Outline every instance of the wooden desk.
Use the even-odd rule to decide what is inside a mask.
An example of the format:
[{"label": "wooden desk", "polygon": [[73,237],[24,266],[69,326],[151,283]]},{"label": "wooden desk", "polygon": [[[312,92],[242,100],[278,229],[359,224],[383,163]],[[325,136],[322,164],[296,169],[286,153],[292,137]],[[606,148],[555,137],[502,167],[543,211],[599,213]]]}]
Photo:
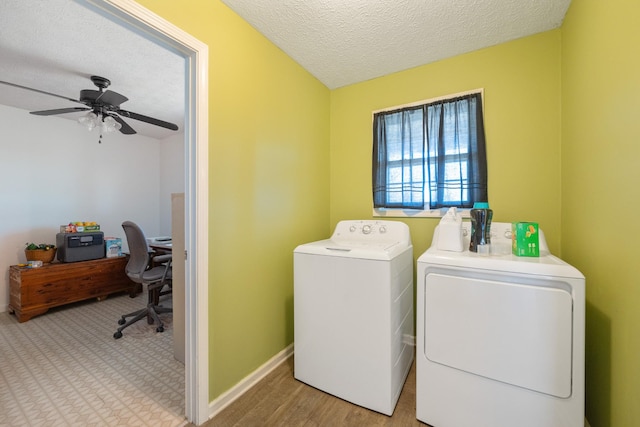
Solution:
[{"label": "wooden desk", "polygon": [[173,246],[171,241],[166,242],[160,243],[161,242],[149,244],[149,247],[155,251],[159,254],[172,253]]},{"label": "wooden desk", "polygon": [[134,297],[140,290],[140,286],[131,281],[125,274],[125,268],[127,261],[126,256],[111,258],[105,258],[89,261],[66,263],[58,262],[44,265],[37,268],[30,268],[14,265],[10,267],[10,302],[8,308],[10,313],[14,313],[21,323],[26,321],[33,317],[47,312],[50,308],[88,299],[95,298],[102,300],[110,294],[120,292],[127,292]]}]

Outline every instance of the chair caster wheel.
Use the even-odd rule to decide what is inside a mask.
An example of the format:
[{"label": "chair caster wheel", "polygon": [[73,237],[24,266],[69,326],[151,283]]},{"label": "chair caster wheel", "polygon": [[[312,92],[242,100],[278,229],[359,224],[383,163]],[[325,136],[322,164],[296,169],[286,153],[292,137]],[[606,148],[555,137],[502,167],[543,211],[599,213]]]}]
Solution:
[{"label": "chair caster wheel", "polygon": [[123,318],[122,318],[118,320],[118,324],[121,325],[125,324],[126,322],[127,321]]},{"label": "chair caster wheel", "polygon": [[115,332],[113,336],[115,338],[113,339],[118,339],[122,337],[123,336],[122,332],[118,331],[116,332]]},{"label": "chair caster wheel", "polygon": [[160,326],[156,328],[156,332],[162,332],[164,331],[164,327],[162,326]]}]

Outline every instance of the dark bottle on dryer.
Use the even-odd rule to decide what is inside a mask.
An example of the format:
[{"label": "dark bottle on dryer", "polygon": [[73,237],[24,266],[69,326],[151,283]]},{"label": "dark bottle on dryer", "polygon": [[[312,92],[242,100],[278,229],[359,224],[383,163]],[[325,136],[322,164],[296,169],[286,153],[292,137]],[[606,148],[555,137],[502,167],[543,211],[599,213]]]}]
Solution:
[{"label": "dark bottle on dryer", "polygon": [[471,231],[469,251],[485,254],[489,254],[491,239],[490,233],[493,211],[489,208],[489,204],[486,202],[476,202],[470,212],[471,224]]}]

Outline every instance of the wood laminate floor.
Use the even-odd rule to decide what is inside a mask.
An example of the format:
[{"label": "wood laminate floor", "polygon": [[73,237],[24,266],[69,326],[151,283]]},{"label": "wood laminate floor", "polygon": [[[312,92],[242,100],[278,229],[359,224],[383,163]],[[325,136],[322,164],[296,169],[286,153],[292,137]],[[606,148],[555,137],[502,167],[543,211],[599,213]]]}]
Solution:
[{"label": "wood laminate floor", "polygon": [[394,412],[391,417],[355,405],[330,395],[296,380],[293,375],[293,357],[291,357],[230,405],[205,424],[206,427],[214,427],[295,426],[368,426],[414,426],[429,427],[416,419],[416,394],[415,361],[412,366]]}]

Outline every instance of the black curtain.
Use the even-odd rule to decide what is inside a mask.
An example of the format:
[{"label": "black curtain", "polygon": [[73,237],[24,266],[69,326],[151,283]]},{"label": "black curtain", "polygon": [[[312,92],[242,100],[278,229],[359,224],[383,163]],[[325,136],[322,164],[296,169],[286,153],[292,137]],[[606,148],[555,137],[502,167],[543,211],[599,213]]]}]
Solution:
[{"label": "black curtain", "polygon": [[470,209],[475,201],[487,201],[487,167],[481,93],[475,93],[419,106],[415,106],[374,114],[373,133],[373,190],[374,208],[426,209],[425,195],[430,209],[455,206]]},{"label": "black curtain", "polygon": [[425,171],[424,159],[425,155],[425,144],[424,129],[422,125],[424,114],[424,105],[400,110],[393,112],[381,113],[374,115],[373,174],[373,189],[374,207],[380,207],[410,209],[424,209]]}]

